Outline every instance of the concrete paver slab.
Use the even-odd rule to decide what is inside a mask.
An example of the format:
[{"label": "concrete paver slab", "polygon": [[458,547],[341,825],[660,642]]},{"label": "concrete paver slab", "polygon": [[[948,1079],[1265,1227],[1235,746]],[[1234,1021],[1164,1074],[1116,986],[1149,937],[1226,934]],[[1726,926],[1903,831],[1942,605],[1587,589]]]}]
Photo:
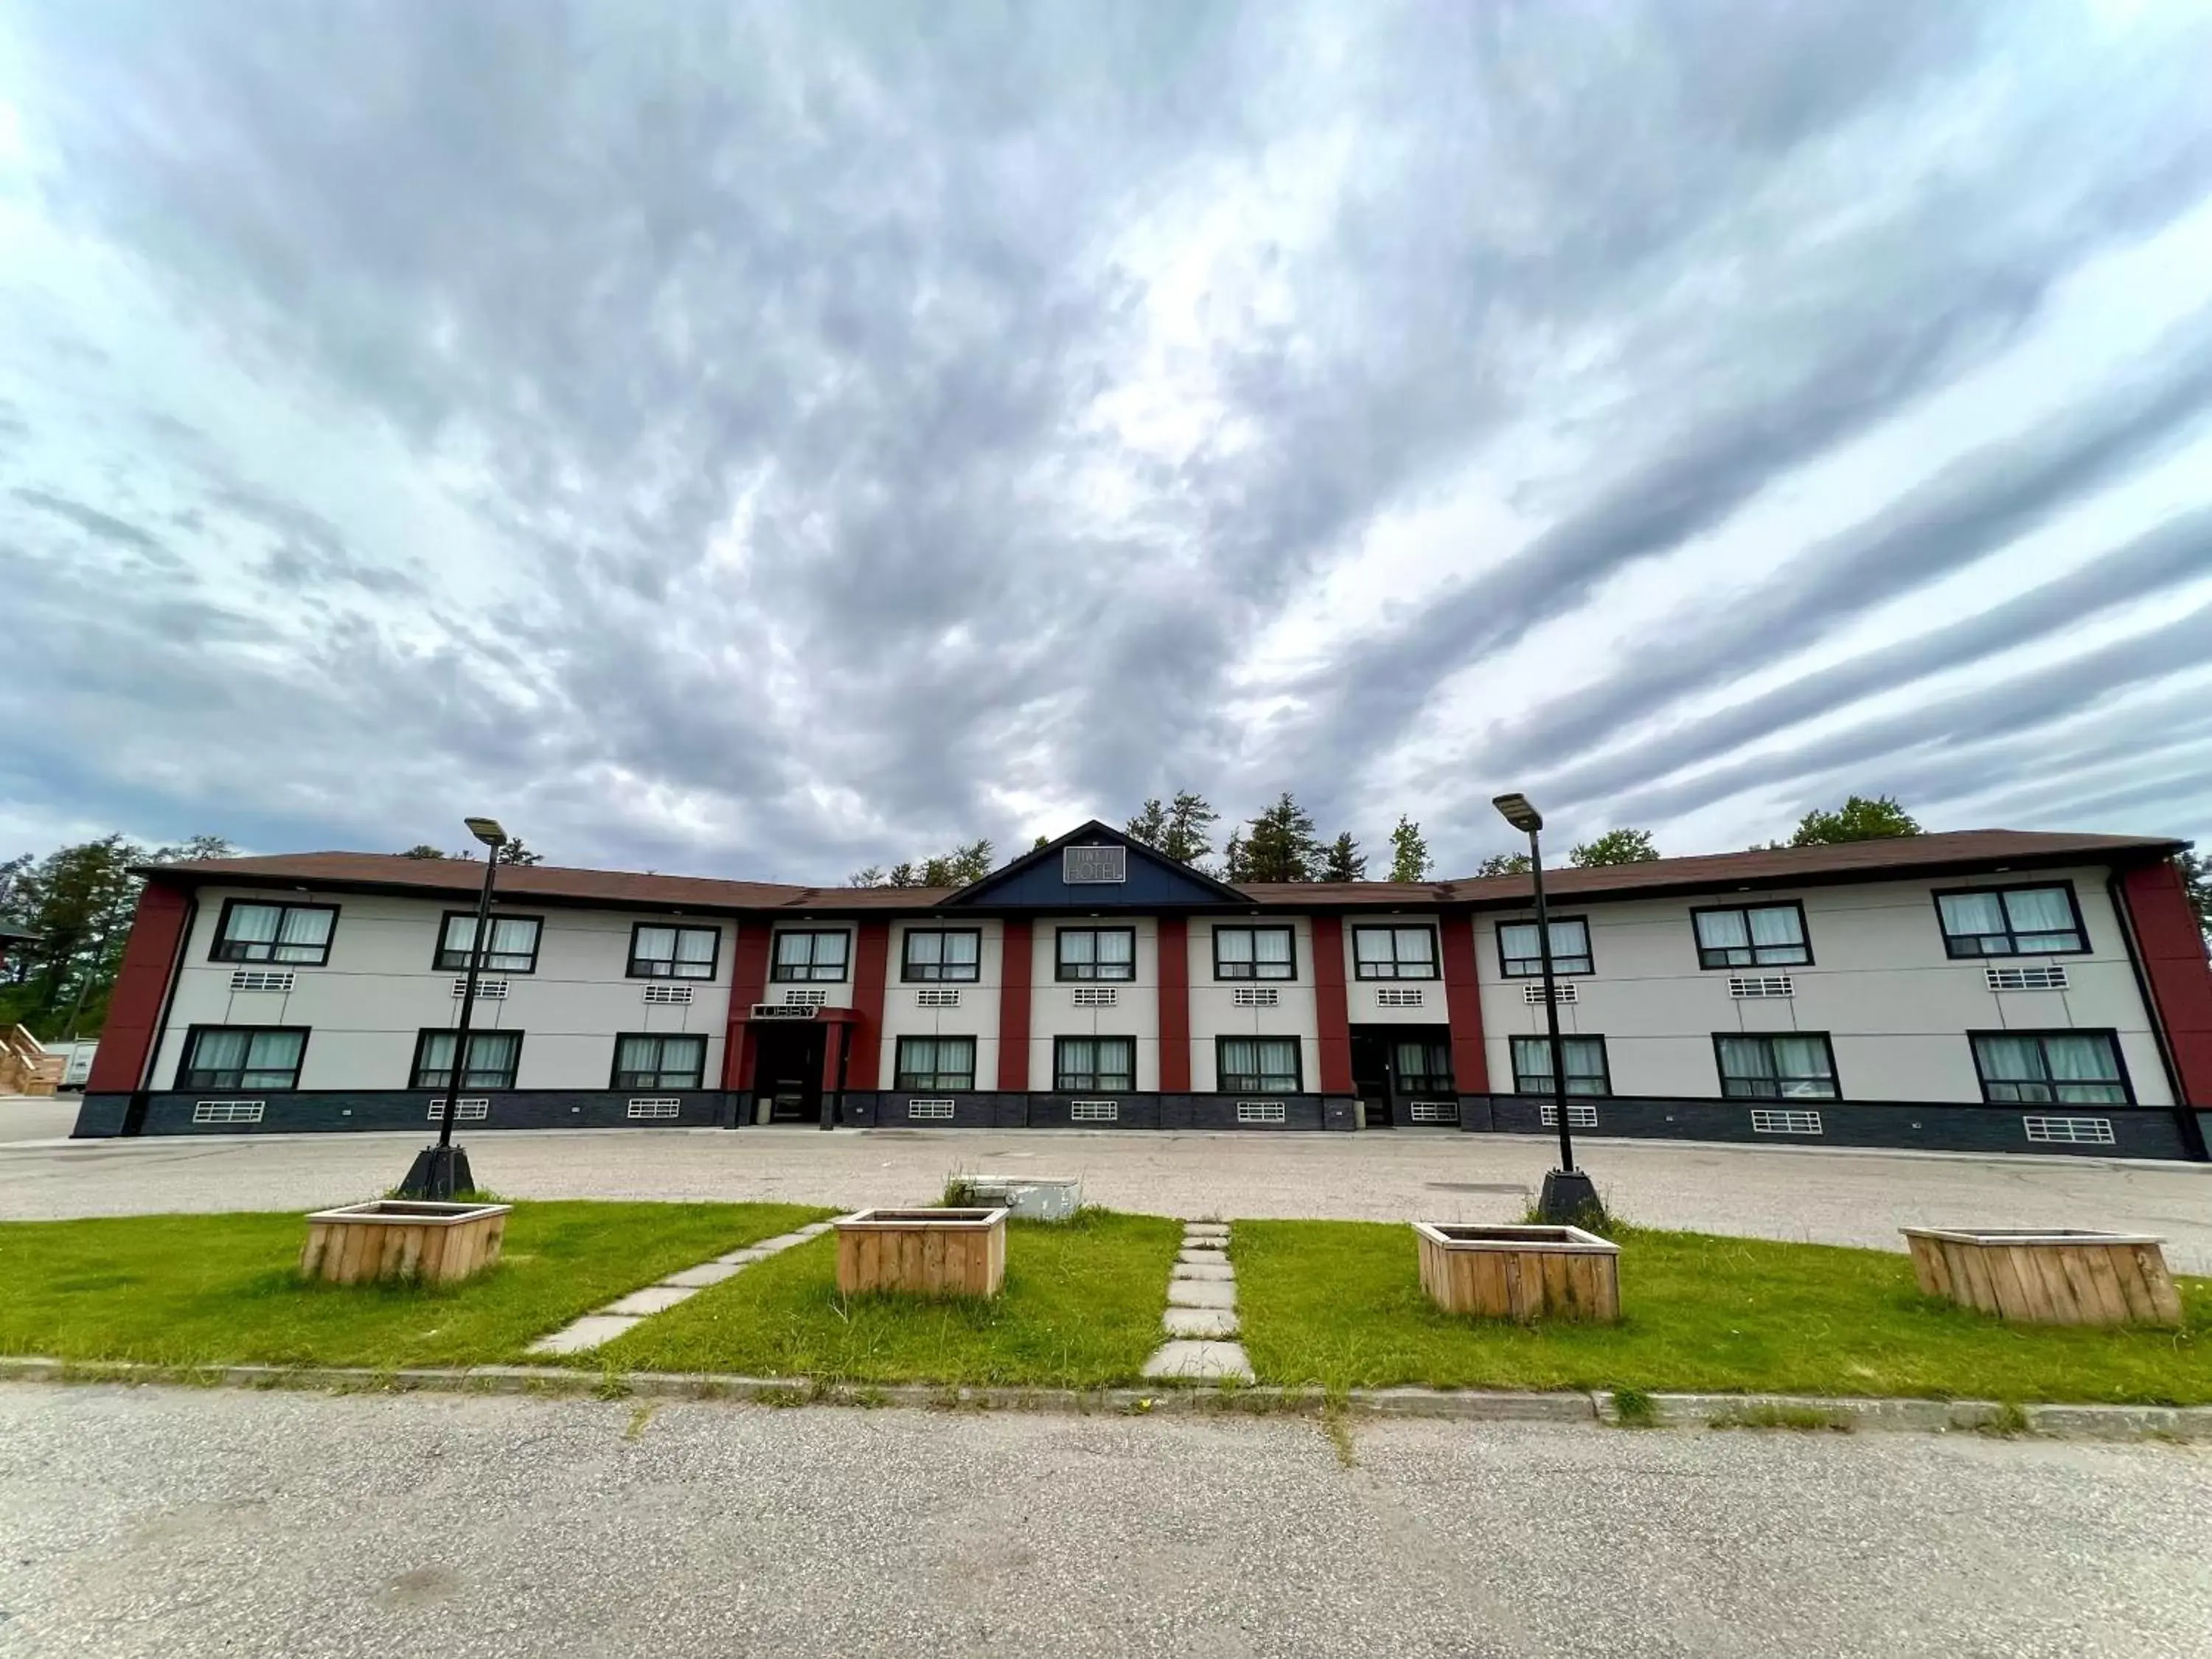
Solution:
[{"label": "concrete paver slab", "polygon": [[1176,1279],[1170,1282],[1167,1299],[1170,1306],[1216,1309],[1233,1309],[1236,1304],[1236,1289],[1233,1283],[1206,1280],[1188,1280]]},{"label": "concrete paver slab", "polygon": [[1163,1331],[1171,1338],[1198,1339],[1219,1339],[1237,1336],[1241,1328],[1238,1316],[1232,1310],[1190,1308],[1171,1305],[1163,1312]]},{"label": "concrete paver slab", "polygon": [[529,1352],[544,1354],[563,1354],[582,1352],[597,1347],[624,1334],[639,1323],[643,1315],[628,1316],[603,1313],[586,1316],[558,1331],[541,1338],[530,1345]]},{"label": "concrete paver slab", "polygon": [[1254,1373],[1242,1346],[1235,1342],[1212,1340],[1172,1340],[1162,1346],[1146,1363],[1143,1373],[1146,1377],[1163,1380],[1213,1381],[1231,1378],[1248,1382],[1254,1380]]},{"label": "concrete paver slab", "polygon": [[1219,1263],[1191,1264],[1178,1262],[1171,1270],[1171,1279],[1181,1281],[1234,1282],[1234,1270],[1224,1262]]}]

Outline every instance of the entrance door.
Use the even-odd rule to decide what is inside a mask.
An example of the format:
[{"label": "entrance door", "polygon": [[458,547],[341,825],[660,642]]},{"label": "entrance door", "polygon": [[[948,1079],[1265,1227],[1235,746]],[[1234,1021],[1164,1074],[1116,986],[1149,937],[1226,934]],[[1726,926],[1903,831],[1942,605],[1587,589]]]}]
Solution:
[{"label": "entrance door", "polygon": [[1389,1030],[1356,1027],[1351,1033],[1351,1060],[1354,1091],[1364,1107],[1364,1127],[1370,1128],[1394,1127]]},{"label": "entrance door", "polygon": [[1371,1128],[1411,1124],[1449,1123],[1457,1121],[1456,1096],[1450,1070],[1449,1027],[1440,1025],[1393,1024],[1354,1026],[1350,1030],[1352,1065],[1355,1091],[1365,1104],[1365,1124]]},{"label": "entrance door", "polygon": [[756,1024],[752,1036],[755,1042],[754,1083],[757,1101],[769,1104],[769,1122],[816,1123],[819,1121],[826,1025],[809,1023],[787,1025]]}]

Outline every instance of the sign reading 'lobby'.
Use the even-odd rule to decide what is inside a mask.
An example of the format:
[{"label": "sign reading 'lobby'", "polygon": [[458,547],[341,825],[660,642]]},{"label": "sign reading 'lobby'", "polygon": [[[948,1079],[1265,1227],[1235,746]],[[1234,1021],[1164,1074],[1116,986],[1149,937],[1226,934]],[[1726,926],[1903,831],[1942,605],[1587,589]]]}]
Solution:
[{"label": "sign reading 'lobby'", "polygon": [[1063,881],[1067,884],[1126,883],[1127,878],[1126,848],[1118,845],[1070,846],[1063,849]]}]

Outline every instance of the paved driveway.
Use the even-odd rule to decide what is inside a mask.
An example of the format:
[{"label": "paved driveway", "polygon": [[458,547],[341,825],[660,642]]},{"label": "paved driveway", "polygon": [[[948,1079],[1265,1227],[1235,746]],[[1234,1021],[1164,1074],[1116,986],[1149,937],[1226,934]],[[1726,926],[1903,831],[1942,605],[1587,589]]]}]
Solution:
[{"label": "paved driveway", "polygon": [[[787,1199],[858,1207],[933,1197],[955,1170],[1077,1174],[1093,1203],[1188,1218],[1314,1217],[1477,1220],[1516,1218],[1557,1154],[1552,1140],[1421,1130],[1329,1134],[770,1129],[485,1133],[465,1137],[479,1181],[506,1195],[708,1200]],[[1897,1226],[1909,1222],[2142,1229],[2167,1237],[2177,1270],[2212,1274],[2212,1166],[2046,1158],[1966,1158],[1590,1140],[1577,1145],[1612,1205],[1640,1224],[1898,1249]],[[295,1206],[356,1200],[392,1186],[405,1171],[418,1136],[334,1135],[0,1143],[0,1218]]]}]

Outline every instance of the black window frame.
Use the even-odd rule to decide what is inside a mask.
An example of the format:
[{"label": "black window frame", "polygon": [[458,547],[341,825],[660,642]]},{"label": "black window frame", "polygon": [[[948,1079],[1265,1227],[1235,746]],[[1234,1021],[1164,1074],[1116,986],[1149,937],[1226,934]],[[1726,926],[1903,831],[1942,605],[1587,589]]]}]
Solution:
[{"label": "black window frame", "polygon": [[[1054,933],[1054,982],[1095,984],[1132,984],[1136,979],[1136,928],[1127,926],[1057,926]],[[1069,963],[1065,956],[1065,941],[1070,935],[1085,933],[1095,936],[1114,933],[1127,935],[1131,943],[1126,973],[1106,975],[1097,972],[1099,964],[1094,942],[1092,960],[1086,963]],[[1088,969],[1088,972],[1071,970]]]},{"label": "black window frame", "polygon": [[[852,974],[854,951],[854,930],[845,927],[776,927],[772,932],[770,944],[769,983],[829,984],[846,982]],[[787,937],[803,937],[817,939],[825,936],[839,937],[846,942],[843,957],[836,975],[826,977],[814,973],[813,951],[811,946],[805,974],[785,971],[798,964],[787,964],[780,960],[780,941]]]},{"label": "black window frame", "polygon": [[[454,1058],[461,1079],[460,1090],[510,1091],[517,1087],[525,1033],[516,1029],[495,1027],[471,1027],[468,1051],[463,1052],[457,1042]],[[514,1044],[513,1063],[505,1084],[472,1083],[467,1080],[475,1044],[480,1038],[512,1037]],[[424,1056],[429,1039],[437,1036],[458,1036],[458,1026],[419,1027],[417,1040],[410,1063],[408,1086],[410,1091],[446,1091],[453,1086],[452,1082],[424,1082]]]},{"label": "black window frame", "polygon": [[[1814,965],[1808,921],[1800,899],[1692,907],[1691,910],[1692,941],[1701,970],[1757,971],[1764,969]],[[1743,915],[1747,939],[1750,939],[1749,913],[1754,910],[1795,908],[1798,920],[1802,957],[1785,961],[1758,961],[1759,949],[1777,949],[1750,945],[1741,947],[1707,947],[1698,932],[1698,918],[1708,915],[1732,913]],[[1754,960],[1740,963],[1709,959],[1711,956],[1735,948],[1749,951]]]},{"label": "black window frame", "polygon": [[[1406,1035],[1402,1031],[1388,1036],[1389,1070],[1398,1092],[1402,1095],[1455,1096],[1457,1091],[1451,1044],[1449,1036]],[[1404,1045],[1419,1042],[1431,1050],[1430,1058],[1442,1057],[1442,1072],[1426,1070],[1411,1075],[1401,1069],[1400,1055]]]},{"label": "black window frame", "polygon": [[[1304,1042],[1296,1036],[1260,1033],[1226,1033],[1216,1035],[1215,1074],[1216,1093],[1274,1097],[1304,1093]],[[1239,1077],[1261,1079],[1247,1083],[1231,1083],[1224,1059],[1224,1045],[1232,1042],[1278,1042],[1290,1044],[1292,1063],[1289,1089],[1268,1087],[1264,1081],[1268,1073],[1239,1073]]]},{"label": "black window frame", "polygon": [[[175,1075],[174,1087],[180,1091],[210,1091],[224,1092],[296,1092],[312,1034],[313,1027],[270,1024],[234,1024],[209,1022],[190,1024]],[[269,1033],[298,1034],[301,1039],[299,1052],[291,1071],[291,1080],[285,1084],[204,1081],[193,1080],[193,1064],[203,1032],[245,1033],[249,1036]],[[252,1067],[249,1063],[238,1068],[241,1079],[246,1071],[272,1069]]]},{"label": "black window frame", "polygon": [[[1054,1093],[1126,1093],[1136,1091],[1136,1037],[1127,1035],[1066,1033],[1054,1036]],[[1126,1070],[1110,1073],[1095,1061],[1087,1081],[1073,1080],[1076,1075],[1068,1070],[1062,1059],[1066,1044],[1074,1042],[1123,1044],[1127,1061]],[[1109,1076],[1127,1078],[1126,1083],[1104,1081]]]},{"label": "black window frame", "polygon": [[[630,1032],[616,1033],[611,1066],[610,1088],[616,1090],[650,1089],[659,1091],[698,1090],[705,1087],[708,1040],[705,1034],[692,1032]],[[650,1041],[662,1046],[658,1052],[659,1061],[649,1081],[625,1081],[625,1077],[634,1079],[645,1075],[635,1071],[626,1073],[622,1065],[624,1043],[634,1041]],[[697,1043],[698,1062],[693,1083],[666,1082],[669,1068],[666,1064],[665,1044],[672,1042]]]},{"label": "black window frame", "polygon": [[[2057,878],[1993,885],[1953,887],[1930,891],[1948,958],[1955,960],[1994,961],[2003,963],[2033,962],[2045,957],[2092,954],[2094,949],[2074,883],[2069,878]],[[2078,945],[2066,950],[2021,951],[2016,945],[2020,933],[2012,927],[2009,908],[2002,896],[2016,892],[2048,890],[2060,889],[2066,893]],[[1942,902],[1946,897],[1996,895],[2007,924],[2004,937],[2014,945],[2010,951],[1996,952],[1959,949],[1959,939],[1978,939],[1996,937],[1990,934],[1953,935],[1942,912]]]},{"label": "black window frame", "polygon": [[[911,1033],[896,1037],[894,1055],[894,1091],[902,1093],[952,1093],[975,1091],[978,1042],[973,1035]],[[961,1074],[945,1072],[939,1065],[927,1073],[908,1070],[907,1060],[908,1045],[918,1042],[938,1044],[959,1042],[968,1045],[968,1063],[965,1084],[946,1083],[943,1079]]]},{"label": "black window frame", "polygon": [[[2138,1104],[2117,1028],[2084,1027],[2081,1028],[1994,1029],[1970,1030],[1966,1035],[1984,1103],[1995,1105],[2081,1110]],[[2056,1037],[2075,1038],[2101,1037],[2107,1042],[2124,1101],[2070,1101],[2059,1098],[2055,1091],[2060,1081],[2051,1076],[2047,1055],[2043,1055],[2046,1085],[2055,1091],[2049,1100],[2004,1099],[1990,1094],[1992,1085],[2017,1088],[2033,1080],[1991,1079],[1985,1069],[1979,1044],[1985,1038],[2048,1040]]]},{"label": "black window frame", "polygon": [[[1354,924],[1350,930],[1353,979],[1357,981],[1392,983],[1405,981],[1433,981],[1441,979],[1441,940],[1437,927],[1431,922],[1409,921],[1392,923]],[[1396,935],[1401,932],[1421,931],[1428,933],[1431,947],[1427,973],[1408,973],[1396,954]],[[1389,974],[1370,971],[1359,955],[1358,934],[1376,932],[1390,933],[1393,944],[1392,970]]]},{"label": "black window frame", "polygon": [[[260,965],[273,968],[327,965],[341,910],[341,904],[236,896],[224,901],[207,958],[211,962]],[[331,927],[322,944],[320,954],[312,960],[302,958],[278,958],[273,953],[279,941],[274,938],[268,943],[272,954],[263,957],[229,954],[228,928],[234,909],[240,905],[275,908],[284,914],[294,910],[325,912],[331,915]],[[283,924],[281,913],[278,926],[280,936]],[[238,941],[240,945],[255,942]]]},{"label": "black window frame", "polygon": [[[1504,950],[1504,930],[1510,927],[1536,927],[1536,919],[1532,915],[1498,919],[1492,929],[1500,978],[1504,979],[1540,979],[1542,975],[1541,956],[1532,957],[1509,957]],[[1595,950],[1589,920],[1586,914],[1553,915],[1548,919],[1548,928],[1554,929],[1567,924],[1579,924],[1584,933],[1584,949],[1581,955],[1563,959],[1566,962],[1581,962],[1581,968],[1565,966],[1555,945],[1553,949],[1553,974],[1555,978],[1595,976]],[[1517,972],[1509,965],[1516,960],[1533,964]]]},{"label": "black window frame", "polygon": [[[723,929],[718,925],[672,920],[634,921],[629,951],[626,978],[697,984],[713,982],[719,977],[720,951]],[[707,960],[706,974],[678,974],[674,969],[686,959],[676,955],[665,959],[668,964],[666,972],[641,968],[641,963],[657,962],[661,958],[644,958],[639,955],[639,940],[642,931],[649,927],[673,929],[677,933],[706,933],[712,935],[714,944],[714,952]]]},{"label": "black window frame", "polygon": [[[980,982],[982,929],[975,927],[908,927],[902,931],[901,950],[901,983],[940,984],[972,984]],[[946,975],[941,943],[939,961],[934,963],[916,963],[912,958],[912,942],[918,937],[928,936],[941,939],[952,935],[967,935],[976,940],[976,952],[972,963],[959,964],[971,969],[963,975]],[[917,969],[936,969],[935,973],[916,972]]]},{"label": "black window frame", "polygon": [[[535,974],[541,955],[545,919],[543,914],[508,912],[495,906],[488,921],[492,924],[506,921],[532,922],[534,927],[529,964],[526,968],[495,966],[487,960],[479,970],[482,976],[507,977]],[[466,973],[471,955],[491,956],[489,950],[451,951],[446,944],[453,919],[474,921],[477,913],[472,909],[451,909],[442,914],[435,939],[433,971]]]},{"label": "black window frame", "polygon": [[[1712,1033],[1716,1072],[1722,1100],[1787,1104],[1807,1101],[1839,1103],[1844,1099],[1832,1035],[1826,1031],[1782,1030],[1775,1031],[1736,1031]],[[1780,1074],[1770,1058],[1769,1074],[1778,1085],[1774,1094],[1750,1094],[1729,1091],[1730,1079],[1723,1066],[1722,1044],[1725,1041],[1753,1041],[1771,1042],[1777,1039],[1818,1039],[1824,1047],[1828,1066],[1827,1075],[1833,1091],[1828,1095],[1787,1094],[1779,1091]]]},{"label": "black window frame", "polygon": [[[1256,983],[1282,984],[1297,981],[1297,929],[1292,924],[1215,924],[1211,930],[1213,980]],[[1252,957],[1248,962],[1224,963],[1219,944],[1224,933],[1240,933],[1256,936],[1261,932],[1282,933],[1289,942],[1286,974],[1260,975],[1255,936]]]},{"label": "black window frame", "polygon": [[[1509,1062],[1513,1071],[1514,1094],[1542,1097],[1553,1094],[1549,1069],[1549,1034],[1514,1033],[1509,1035]],[[1604,1035],[1579,1032],[1561,1032],[1562,1045],[1595,1042],[1601,1064],[1597,1076],[1602,1086],[1597,1091],[1577,1090],[1572,1084],[1578,1073],[1570,1073],[1565,1093],[1571,1099],[1612,1098],[1609,1050]],[[1540,1074],[1532,1074],[1523,1069],[1522,1044],[1535,1044],[1546,1060],[1546,1069]],[[1542,1080],[1533,1085],[1529,1080],[1532,1075],[1540,1075]]]}]

